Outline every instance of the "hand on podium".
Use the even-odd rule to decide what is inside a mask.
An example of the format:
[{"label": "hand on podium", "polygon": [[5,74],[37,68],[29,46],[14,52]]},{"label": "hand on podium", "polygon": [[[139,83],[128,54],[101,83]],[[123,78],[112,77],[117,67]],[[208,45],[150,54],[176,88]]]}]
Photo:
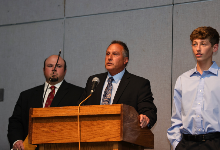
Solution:
[{"label": "hand on podium", "polygon": [[140,124],[141,128],[143,128],[147,126],[149,124],[150,120],[146,115],[140,114],[139,116],[140,120]]},{"label": "hand on podium", "polygon": [[22,140],[18,140],[18,142],[17,140],[15,144],[14,142],[13,149],[14,150],[24,150],[23,140],[22,142]]},{"label": "hand on podium", "polygon": [[33,145],[28,143],[28,135],[24,141],[20,140],[16,141],[13,146],[12,150],[35,150],[37,146],[35,145]]}]

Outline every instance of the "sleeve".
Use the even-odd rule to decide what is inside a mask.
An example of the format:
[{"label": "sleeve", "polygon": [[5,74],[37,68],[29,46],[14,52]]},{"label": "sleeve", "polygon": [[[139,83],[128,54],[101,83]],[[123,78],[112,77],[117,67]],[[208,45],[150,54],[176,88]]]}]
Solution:
[{"label": "sleeve", "polygon": [[12,147],[14,142],[18,140],[24,140],[25,135],[24,134],[24,127],[22,121],[23,123],[22,118],[22,98],[21,93],[19,97],[19,98],[16,104],[12,115],[9,119],[8,132],[8,138],[10,145],[10,147]]},{"label": "sleeve", "polygon": [[182,88],[181,77],[179,77],[176,82],[176,84],[174,90],[173,106],[172,109],[171,126],[167,131],[167,136],[170,142],[173,147],[174,150],[178,144],[181,140],[182,138],[181,136],[180,127],[184,124],[182,123],[181,110],[182,92]]},{"label": "sleeve", "polygon": [[154,101],[153,95],[151,91],[150,81],[146,79],[145,79],[143,83],[142,85],[141,83],[140,89],[138,93],[138,112],[139,114],[143,114],[147,116],[150,120],[149,125],[148,127],[151,128],[156,123],[157,119],[157,109],[154,103],[153,104],[153,99]]}]

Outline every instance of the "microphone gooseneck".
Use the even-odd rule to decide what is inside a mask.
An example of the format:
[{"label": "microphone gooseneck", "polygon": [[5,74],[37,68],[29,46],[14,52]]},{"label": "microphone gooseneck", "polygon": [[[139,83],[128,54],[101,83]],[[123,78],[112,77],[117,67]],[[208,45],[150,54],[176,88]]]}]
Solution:
[{"label": "microphone gooseneck", "polygon": [[78,105],[81,106],[81,104],[87,100],[93,93],[95,90],[95,89],[99,83],[100,81],[98,77],[94,77],[92,80],[92,86],[90,94],[87,98],[86,96],[86,99],[85,99]]},{"label": "microphone gooseneck", "polygon": [[94,77],[92,80],[92,86],[91,91],[88,97],[87,97],[79,104],[78,111],[78,117],[77,115],[78,121],[78,132],[79,146],[79,150],[80,150],[80,145],[81,139],[80,141],[81,137],[80,123],[79,120],[80,108],[81,104],[85,102],[90,96],[91,98],[92,93],[96,90],[95,89],[99,83],[100,81],[98,77]]}]

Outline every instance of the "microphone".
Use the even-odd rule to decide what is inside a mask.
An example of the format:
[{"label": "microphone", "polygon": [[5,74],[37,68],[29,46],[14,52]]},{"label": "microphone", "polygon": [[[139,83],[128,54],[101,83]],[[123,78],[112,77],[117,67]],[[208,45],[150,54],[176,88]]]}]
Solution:
[{"label": "microphone", "polygon": [[82,102],[78,105],[81,106],[81,104],[85,102],[90,96],[91,98],[92,93],[96,90],[95,89],[99,83],[100,81],[98,77],[94,77],[92,80],[92,86],[91,91],[89,96],[82,101],[80,101]]},{"label": "microphone", "polygon": [[92,84],[91,93],[89,94],[92,94],[95,90],[95,89],[99,83],[100,81],[98,77],[94,77],[92,80]]},{"label": "microphone", "polygon": [[[52,69],[53,73],[54,75],[54,73],[56,70],[56,69],[59,59],[61,52],[61,48],[58,55],[58,58],[53,70]],[[50,84],[51,82],[55,82],[58,81],[58,78],[55,79],[51,77],[49,79]]]}]

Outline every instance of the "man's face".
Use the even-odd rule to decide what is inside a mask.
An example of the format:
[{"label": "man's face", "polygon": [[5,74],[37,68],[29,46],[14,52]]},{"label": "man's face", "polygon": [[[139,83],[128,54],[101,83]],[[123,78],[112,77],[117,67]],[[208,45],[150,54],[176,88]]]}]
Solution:
[{"label": "man's face", "polygon": [[43,71],[47,82],[49,83],[49,79],[51,78],[52,79],[51,81],[51,85],[54,85],[62,81],[63,80],[66,73],[66,69],[64,72],[64,64],[65,64],[63,59],[60,56],[55,71],[54,68],[57,61],[58,57],[57,55],[53,55],[49,57],[48,57],[45,63],[45,65]]},{"label": "man's face", "polygon": [[192,49],[195,56],[197,60],[197,62],[204,62],[204,63],[208,62],[212,62],[212,55],[214,51],[215,53],[218,49],[218,44],[215,44],[213,47],[209,41],[209,39],[195,39],[194,41],[193,39],[192,45]]},{"label": "man's face", "polygon": [[118,44],[111,44],[106,51],[105,63],[105,67],[112,76],[116,75],[117,74],[122,71],[125,67],[125,65],[128,61],[128,57],[124,57],[123,55],[123,51],[124,51],[122,46]]}]

